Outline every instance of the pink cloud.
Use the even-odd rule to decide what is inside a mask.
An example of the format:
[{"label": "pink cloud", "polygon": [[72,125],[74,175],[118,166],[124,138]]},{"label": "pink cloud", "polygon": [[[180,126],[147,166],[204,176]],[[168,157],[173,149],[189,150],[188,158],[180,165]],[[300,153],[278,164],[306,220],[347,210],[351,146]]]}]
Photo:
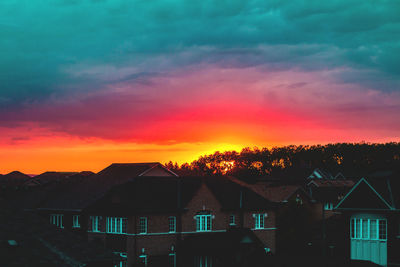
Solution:
[{"label": "pink cloud", "polygon": [[257,144],[303,142],[373,141],[388,138],[399,138],[400,122],[400,94],[379,92],[352,84],[339,83],[333,77],[347,69],[338,69],[327,71],[304,72],[296,70],[284,71],[273,71],[263,68],[251,68],[231,69],[205,65],[195,69],[175,72],[167,76],[157,76],[148,79],[150,83],[117,82],[111,83],[99,93],[88,94],[68,99],[60,99],[49,102],[29,104],[20,110],[0,114],[0,121],[10,129],[36,126],[51,132],[86,138],[97,138],[148,143],[203,142],[213,140],[222,140],[226,136]]}]

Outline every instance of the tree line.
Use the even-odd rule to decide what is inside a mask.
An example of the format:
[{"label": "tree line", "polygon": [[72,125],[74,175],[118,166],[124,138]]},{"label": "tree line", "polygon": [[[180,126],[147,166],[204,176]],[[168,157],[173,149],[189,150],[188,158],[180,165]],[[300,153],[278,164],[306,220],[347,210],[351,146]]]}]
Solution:
[{"label": "tree line", "polygon": [[345,177],[352,178],[358,178],[378,171],[395,170],[400,170],[400,142],[393,142],[381,144],[375,143],[362,143],[339,143],[323,145],[296,145],[268,148],[248,147],[243,149],[239,152],[235,151],[229,151],[221,152],[217,151],[212,154],[202,156],[190,163],[184,163],[180,165],[171,161],[164,165],[168,168],[181,176],[226,175],[231,175],[246,180],[253,180],[262,177],[270,177],[282,179],[295,179],[304,178],[311,174],[314,169],[319,168],[335,175],[340,171]]}]

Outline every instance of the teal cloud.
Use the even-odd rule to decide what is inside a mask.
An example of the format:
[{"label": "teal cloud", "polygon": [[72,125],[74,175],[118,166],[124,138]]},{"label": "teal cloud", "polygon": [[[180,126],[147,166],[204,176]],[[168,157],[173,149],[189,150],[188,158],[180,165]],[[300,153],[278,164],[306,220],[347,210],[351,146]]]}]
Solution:
[{"label": "teal cloud", "polygon": [[[201,1],[185,0],[133,0],[61,1],[1,0],[0,8],[0,110],[45,99],[56,98],[103,89],[111,81],[132,79],[132,81],[145,82],[146,77],[157,75],[168,75],[170,71],[206,64],[213,64],[231,68],[241,68],[257,66],[271,70],[291,69],[295,68],[310,71],[323,69],[346,68],[344,72],[335,77],[338,82],[359,84],[364,87],[388,91],[399,90],[400,80],[400,1],[319,1],[205,0]],[[103,69],[107,71],[94,73],[83,69]],[[113,76],[106,73],[110,67],[114,70]]]}]

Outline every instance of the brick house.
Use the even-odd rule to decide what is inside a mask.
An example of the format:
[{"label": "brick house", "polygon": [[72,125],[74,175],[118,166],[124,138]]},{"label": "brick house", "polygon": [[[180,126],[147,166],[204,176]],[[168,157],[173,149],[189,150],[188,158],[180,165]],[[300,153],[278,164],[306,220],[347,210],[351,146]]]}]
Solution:
[{"label": "brick house", "polygon": [[[86,223],[80,223],[88,220],[84,210],[104,195],[109,190],[114,186],[127,182],[136,177],[145,176],[171,176],[176,177],[176,174],[167,169],[159,163],[155,162],[149,163],[114,163],[96,174],[89,172],[85,172],[77,173],[68,177],[53,179],[53,182],[47,182],[32,191],[31,196],[27,196],[36,202],[35,208],[44,216],[48,216],[50,221],[60,227],[86,234],[87,228]],[[56,176],[54,173],[48,172],[37,177],[48,177],[49,175]]]},{"label": "brick house", "polygon": [[400,178],[399,173],[389,172],[382,172],[360,179],[334,209],[341,212],[346,216],[346,230],[349,242],[348,248],[349,258],[353,260],[367,260],[383,266],[396,266],[400,265],[400,258],[399,254],[400,246]]},{"label": "brick house", "polygon": [[[89,240],[101,240],[107,248],[120,252],[127,256],[127,266],[169,266],[190,266],[217,266],[223,260],[221,255],[226,255],[226,251],[210,255],[194,251],[190,254],[179,252],[185,251],[184,242],[196,236],[204,237],[208,234],[216,234],[230,236],[240,236],[231,232],[230,228],[251,229],[251,235],[242,233],[245,240],[263,251],[264,258],[267,252],[275,253],[276,247],[276,234],[275,213],[276,205],[249,189],[238,184],[226,177],[137,177],[132,181],[115,187],[93,205],[86,210],[90,220],[88,231]],[[194,257],[190,259],[186,258],[189,254]],[[242,241],[236,238],[237,243]]]}]

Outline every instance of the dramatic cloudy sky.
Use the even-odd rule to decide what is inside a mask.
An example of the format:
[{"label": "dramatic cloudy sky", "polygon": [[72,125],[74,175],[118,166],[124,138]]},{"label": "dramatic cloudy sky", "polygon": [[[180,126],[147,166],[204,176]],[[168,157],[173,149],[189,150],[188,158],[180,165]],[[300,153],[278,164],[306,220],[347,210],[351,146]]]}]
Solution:
[{"label": "dramatic cloudy sky", "polygon": [[48,170],[99,170],[112,162],[161,161],[190,161],[202,154],[217,150],[238,149],[243,147],[366,141],[371,142],[400,141],[400,1],[339,0],[321,1],[196,0],[1,0],[0,5],[0,174],[16,169],[32,173]]}]

